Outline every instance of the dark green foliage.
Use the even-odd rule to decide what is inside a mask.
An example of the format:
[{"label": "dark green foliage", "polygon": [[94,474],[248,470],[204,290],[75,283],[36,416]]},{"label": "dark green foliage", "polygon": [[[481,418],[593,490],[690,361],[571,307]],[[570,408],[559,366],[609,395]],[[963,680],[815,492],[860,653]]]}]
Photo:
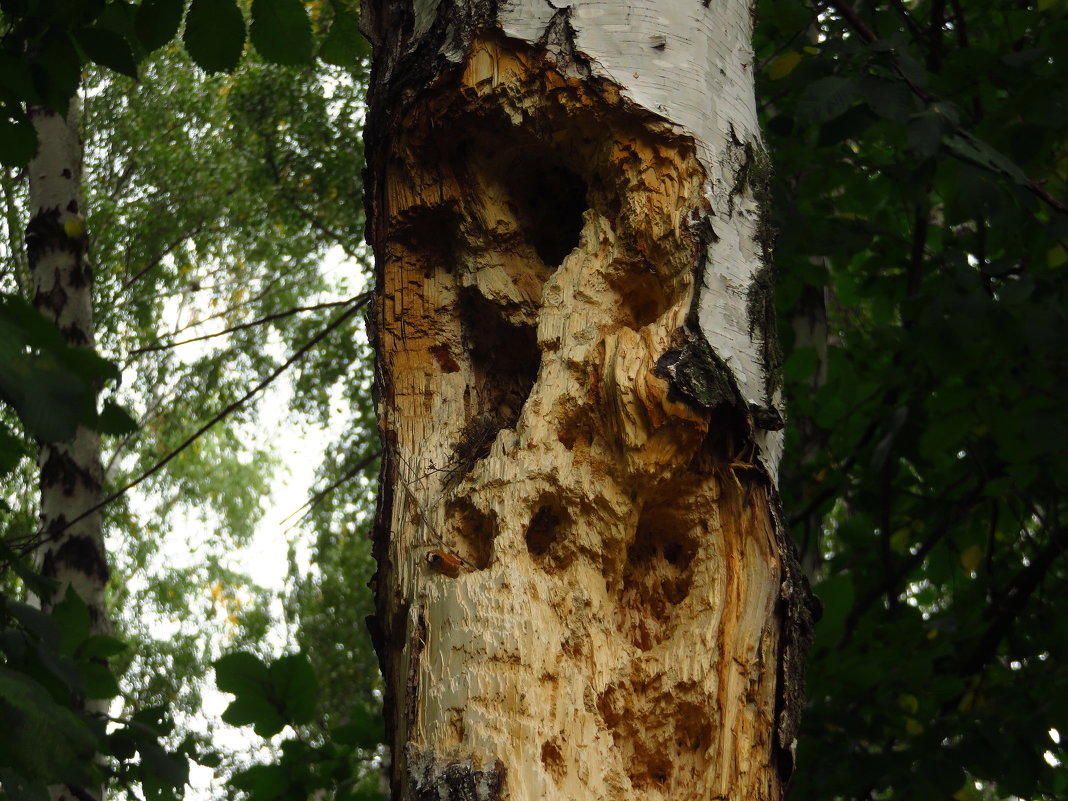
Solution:
[{"label": "dark green foliage", "polygon": [[313,713],[318,687],[314,671],[305,655],[284,655],[266,666],[258,657],[246,652],[237,652],[221,658],[214,665],[218,688],[237,696],[223,714],[223,720],[233,725],[253,725],[255,732],[262,737],[270,737],[282,730],[285,725],[297,725],[309,723]]},{"label": "dark green foliage", "polygon": [[[763,0],[756,43],[762,78],[758,97],[776,170],[773,189],[789,424],[782,497],[824,607],[811,660],[806,711],[791,799],[831,799],[1064,798],[1068,792],[1067,752],[1048,732],[1068,734],[1065,599],[1068,585],[1065,491],[1068,487],[1068,350],[1066,182],[1068,8],[1062,3],[938,2],[833,2],[819,11],[795,0]],[[852,9],[864,28],[846,21]]]},{"label": "dark green foliage", "polygon": [[[111,489],[145,472],[198,425],[277,367],[279,347],[295,351],[339,312],[315,302],[340,290],[320,269],[323,252],[335,244],[354,254],[362,248],[358,88],[345,76],[332,78],[329,98],[310,69],[279,69],[247,60],[235,76],[204,77],[172,46],[143,64],[144,84],[91,74],[83,114],[87,144],[86,211],[92,242],[99,347],[123,363],[125,384],[118,390],[136,411],[141,428],[109,398],[96,418],[87,386],[85,420],[104,432],[124,435],[111,452]],[[112,553],[110,596],[122,637],[133,646],[114,655],[114,674],[91,665],[81,679],[86,695],[114,695],[116,675],[123,674],[127,716],[140,706],[166,704],[182,717],[196,712],[200,681],[210,662],[204,623],[206,588],[221,595],[227,634],[235,648],[262,644],[271,622],[268,593],[220,563],[221,555],[246,542],[258,518],[274,459],[266,449],[249,447],[241,429],[253,417],[244,407],[147,483],[155,514],[137,516],[122,496],[104,508],[109,522],[125,533],[123,546]],[[170,725],[160,736],[178,760],[119,730],[96,750],[119,758],[111,775],[153,798],[175,789],[159,782],[192,759],[209,766],[220,761]],[[0,463],[7,493],[0,503],[0,525],[21,543],[35,528],[32,490],[26,479],[34,449],[10,403],[0,406]],[[167,298],[190,297],[241,327],[200,358],[173,358],[173,342],[184,337],[162,320]],[[68,356],[60,341],[52,357],[47,336],[59,341],[54,329],[24,302],[11,300],[43,334],[14,313],[2,318],[19,337],[4,338],[2,368],[59,364]],[[330,745],[330,730],[311,718],[309,695],[284,691],[293,707],[283,711],[323,748],[342,749],[349,793],[374,781],[374,746]],[[343,336],[301,374],[306,393],[297,396],[303,410],[314,411],[359,350],[352,337]],[[18,207],[23,177],[13,171],[3,182],[7,226],[4,289],[27,289]],[[204,559],[152,573],[175,509],[191,509],[192,541],[201,540]],[[87,640],[86,660],[118,648],[117,640]],[[282,660],[275,671],[298,689],[305,683]],[[162,639],[153,630],[160,620],[180,622],[180,628]],[[74,415],[77,404],[46,396],[64,415]],[[16,562],[11,565],[29,587],[34,576]],[[72,389],[66,377],[39,394]],[[361,689],[348,693],[348,699],[374,685],[374,666]],[[6,591],[18,591],[9,572],[2,581]],[[21,372],[12,392],[29,388]]]},{"label": "dark green foliage", "polygon": [[[357,748],[375,748],[384,738],[380,717],[362,716],[345,726],[326,731],[314,744],[299,736],[282,741],[276,762],[248,767],[233,776],[230,784],[252,801],[270,801],[289,798],[308,798],[327,790],[335,800],[381,799],[374,771],[368,771],[353,759]],[[251,725],[260,737],[271,737],[288,725],[299,730],[311,721],[315,713],[318,684],[310,662],[304,654],[285,655],[267,664],[247,652],[236,652],[216,661],[215,668],[219,689],[237,695],[222,717],[233,725]]]},{"label": "dark green foliage", "polygon": [[299,65],[308,62],[312,56],[312,28],[302,0],[252,0],[252,23],[250,27],[250,36],[252,43],[263,58],[277,64]]},{"label": "dark green foliage", "polygon": [[15,296],[0,293],[0,399],[10,405],[30,433],[44,440],[57,442],[69,439],[79,424],[90,426],[105,433],[121,433],[131,422],[128,414],[112,402],[99,416],[94,405],[99,385],[119,377],[117,367],[90,350],[68,345],[54,324],[23,300]]},{"label": "dark green foliage", "polygon": [[137,36],[146,51],[156,50],[171,41],[178,31],[181,22],[185,3],[181,0],[144,0],[137,8],[134,25]]},{"label": "dark green foliage", "polygon": [[[52,3],[41,0],[10,0],[0,6],[0,164],[15,166],[26,164],[36,152],[36,135],[26,111],[28,105],[43,105],[65,114],[85,66],[93,63],[136,80],[144,57],[176,38],[184,19],[183,44],[193,62],[208,73],[231,72],[237,68],[249,37],[259,53],[266,61],[283,65],[311,65],[315,56],[313,27],[303,0],[254,0],[249,11],[250,22],[246,31],[246,17],[236,0],[193,0],[187,5],[181,0],[143,0],[139,5],[119,0],[66,0]],[[327,16],[330,31],[323,39],[323,61],[357,71],[368,52],[358,31],[356,6],[336,0]]]},{"label": "dark green foliage", "polygon": [[245,40],[245,20],[235,0],[192,0],[187,11],[183,41],[190,58],[199,66],[208,72],[230,72],[237,66],[243,52]]},{"label": "dark green foliage", "polygon": [[367,41],[359,31],[357,14],[342,0],[333,0],[331,5],[334,10],[332,23],[328,33],[320,47],[319,56],[324,62],[349,69],[363,61],[369,60],[370,53]]},{"label": "dark green foliage", "polygon": [[[115,720],[107,731],[103,720],[84,711],[81,698],[112,698],[120,691],[108,660],[126,649],[125,644],[109,636],[90,634],[89,609],[69,587],[64,599],[49,614],[27,604],[0,596],[0,786],[9,801],[42,801],[49,797],[48,786],[59,782],[84,788],[105,781],[140,785],[146,798],[168,801],[179,798],[188,777],[188,758],[201,758],[190,740],[171,751],[162,742],[174,730],[163,709],[146,709],[125,720]],[[45,581],[21,565],[18,570],[31,587]]]}]

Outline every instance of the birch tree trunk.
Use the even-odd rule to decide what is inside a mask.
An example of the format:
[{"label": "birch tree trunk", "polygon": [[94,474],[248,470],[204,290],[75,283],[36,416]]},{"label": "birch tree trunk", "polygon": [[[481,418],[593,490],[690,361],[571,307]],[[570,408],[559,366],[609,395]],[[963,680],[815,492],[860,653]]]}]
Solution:
[{"label": "birch tree trunk", "polygon": [[[32,277],[35,307],[56,324],[68,345],[93,348],[92,275],[86,259],[87,241],[81,206],[81,142],[78,130],[77,102],[75,97],[66,116],[38,106],[29,109],[38,136],[39,148],[29,167],[30,220],[26,230],[27,254]],[[64,598],[68,587],[73,588],[89,608],[91,633],[110,633],[104,596],[108,573],[99,511],[82,517],[101,500],[102,471],[98,433],[79,425],[70,441],[40,443],[39,455],[42,543],[36,553],[41,574],[58,582],[53,596],[40,599],[42,608],[49,609]],[[58,786],[50,788],[53,799],[102,798],[103,787],[74,788]],[[106,712],[107,701],[85,700],[82,707],[89,711]]]},{"label": "birch tree trunk", "polygon": [[780,799],[791,771],[803,656],[810,619],[809,596],[780,517],[776,481],[783,426],[765,208],[769,163],[757,129],[750,45],[752,7],[746,0],[364,0],[364,29],[375,48],[367,132],[369,239],[376,253],[379,420],[386,448],[375,531],[377,611],[371,623],[386,682],[394,799]]}]

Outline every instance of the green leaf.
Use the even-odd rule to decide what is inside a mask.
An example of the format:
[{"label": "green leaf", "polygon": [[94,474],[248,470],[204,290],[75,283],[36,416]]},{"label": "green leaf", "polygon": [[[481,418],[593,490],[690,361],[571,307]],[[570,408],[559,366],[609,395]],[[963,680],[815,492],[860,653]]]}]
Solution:
[{"label": "green leaf", "polygon": [[80,659],[106,659],[128,650],[129,646],[121,640],[107,635],[98,634],[91,636],[80,645],[75,656]]},{"label": "green leaf", "polygon": [[30,455],[27,443],[22,439],[16,436],[6,424],[0,421],[0,477],[7,475],[15,469],[22,459]]},{"label": "green leaf", "polygon": [[270,737],[282,730],[285,726],[286,722],[276,705],[263,696],[242,695],[232,701],[221,716],[224,722],[234,726],[252,725],[256,734],[263,737]]},{"label": "green leaf", "polygon": [[222,764],[223,758],[221,754],[209,751],[195,756],[195,761],[200,765],[208,767],[215,768]]},{"label": "green leaf", "polygon": [[135,30],[135,20],[139,7],[125,0],[108,0],[103,12],[94,23],[94,27],[111,31],[121,36],[128,44],[132,51],[137,53],[136,61],[144,52]]},{"label": "green leaf", "polygon": [[20,167],[28,163],[36,153],[37,145],[37,136],[29,117],[19,109],[6,107],[3,116],[0,116],[0,163],[7,167]]},{"label": "green leaf", "polygon": [[908,417],[909,410],[907,406],[900,406],[895,408],[886,427],[887,432],[879,441],[873,449],[869,467],[872,473],[880,473],[886,465],[894,448],[895,443]]},{"label": "green leaf", "polygon": [[135,432],[138,427],[137,422],[127,410],[111,401],[107,401],[103,405],[96,428],[101,434],[118,435],[124,435]]},{"label": "green leaf", "polygon": [[360,32],[357,16],[334,4],[334,18],[328,33],[319,50],[319,56],[324,62],[346,68],[356,67],[369,54],[366,40]]},{"label": "green leaf", "polygon": [[111,755],[120,760],[128,760],[133,758],[137,752],[137,748],[135,740],[124,730],[120,730],[113,733],[108,736],[108,744]]},{"label": "green leaf", "polygon": [[248,652],[235,652],[222,657],[214,663],[217,687],[221,690],[238,696],[249,695],[266,697],[271,684],[267,666],[259,658]]},{"label": "green leaf", "polygon": [[794,350],[787,358],[783,367],[784,380],[791,383],[806,380],[814,374],[819,364],[819,354],[815,347],[807,347]]},{"label": "green leaf", "polygon": [[142,775],[151,776],[155,782],[172,787],[183,787],[189,780],[189,766],[188,759],[180,754],[169,753],[156,742],[140,743],[139,749],[142,761]]},{"label": "green leaf", "polygon": [[861,80],[861,92],[866,103],[875,113],[881,117],[901,122],[906,121],[913,107],[914,97],[908,86],[901,81],[888,80],[865,75]]},{"label": "green leaf", "polygon": [[115,677],[106,665],[96,661],[80,663],[80,668],[84,676],[84,693],[87,698],[98,699],[114,698],[120,694],[120,689]]},{"label": "green leaf", "polygon": [[907,126],[907,132],[909,147],[918,158],[925,159],[932,157],[939,149],[945,129],[944,120],[929,110],[911,116]]},{"label": "green leaf", "polygon": [[49,364],[41,360],[28,364],[30,358],[23,358],[13,364],[0,364],[0,392],[5,396],[28,429],[43,440],[49,442],[63,442],[72,438],[78,425],[91,411],[91,389],[85,382],[54,364]]},{"label": "green leaf", "polygon": [[96,741],[86,724],[69,709],[56,703],[44,688],[31,678],[5,666],[0,666],[0,735],[0,751],[4,762],[15,767],[20,775],[30,780],[61,781],[76,784],[88,783],[92,777],[92,762],[96,747]]},{"label": "green leaf", "polygon": [[822,605],[822,614],[816,628],[817,637],[821,644],[829,646],[837,642],[840,637],[846,620],[852,608],[854,597],[853,579],[847,574],[839,574],[830,577],[815,587],[814,591]]},{"label": "green leaf", "polygon": [[946,143],[947,148],[955,155],[960,158],[992,172],[1012,178],[1015,182],[1021,185],[1028,185],[1029,181],[1026,174],[1012,161],[987,143],[966,132],[961,131],[947,138]]},{"label": "green leaf", "polygon": [[146,737],[151,740],[168,735],[174,730],[174,723],[170,718],[167,706],[154,706],[143,708],[132,715],[128,727],[131,733],[139,742]]},{"label": "green leaf", "polygon": [[171,41],[177,33],[181,24],[184,7],[184,0],[143,0],[137,10],[134,24],[136,33],[142,45],[149,51],[156,50]]},{"label": "green leaf", "polygon": [[192,0],[186,16],[183,40],[187,51],[194,62],[207,72],[229,72],[236,68],[243,51],[246,33],[244,17],[234,0]]},{"label": "green leaf", "polygon": [[61,640],[61,652],[65,655],[70,656],[74,654],[79,646],[90,636],[90,616],[88,607],[83,600],[69,584],[64,598],[52,611],[52,615],[59,628]]},{"label": "green leaf", "polygon": [[840,115],[850,108],[860,96],[859,83],[854,77],[829,76],[817,80],[807,86],[797,101],[798,117],[808,122],[823,123]]},{"label": "green leaf", "polygon": [[4,610],[25,629],[33,634],[47,647],[57,649],[61,640],[60,629],[55,618],[35,607],[25,603],[11,599],[4,599]]},{"label": "green leaf", "polygon": [[133,52],[128,42],[116,32],[98,27],[88,27],[75,31],[74,36],[78,44],[90,60],[134,79],[138,79],[138,71]]},{"label": "green leaf", "polygon": [[33,76],[28,63],[25,57],[18,57],[9,53],[0,52],[0,89],[6,90],[6,93],[0,92],[0,97],[6,96],[5,103],[8,113],[12,113],[16,108],[21,111],[23,102],[33,102],[39,99],[37,91],[33,83]]},{"label": "green leaf", "polygon": [[283,701],[285,715],[288,723],[303,724],[310,722],[313,718],[318,691],[318,684],[314,671],[307,657],[301,653],[281,656],[271,664],[269,670],[275,697]]},{"label": "green leaf", "polygon": [[0,765],[0,785],[9,801],[49,801],[51,797],[47,782],[27,780],[25,776],[20,775]]},{"label": "green leaf", "polygon": [[381,714],[374,714],[362,707],[358,707],[353,711],[351,722],[331,730],[331,738],[340,744],[369,750],[376,748],[381,743],[385,742],[384,721]]},{"label": "green leaf", "polygon": [[93,350],[86,348],[68,346],[65,342],[63,347],[59,352],[63,365],[69,368],[85,379],[94,383],[101,383],[111,380],[116,380],[120,378],[120,373],[116,365]]},{"label": "green leaf", "polygon": [[70,100],[77,90],[80,82],[82,63],[74,43],[64,28],[53,28],[44,37],[30,64],[35,84],[40,91],[43,102],[58,114],[66,115]]},{"label": "green leaf", "polygon": [[288,778],[283,767],[279,765],[256,765],[234,775],[231,782],[234,787],[248,792],[255,801],[271,801],[284,795],[288,789]]},{"label": "green leaf", "polygon": [[303,0],[253,0],[251,10],[250,40],[264,59],[282,65],[297,65],[310,63],[312,59],[312,39],[310,23]]}]

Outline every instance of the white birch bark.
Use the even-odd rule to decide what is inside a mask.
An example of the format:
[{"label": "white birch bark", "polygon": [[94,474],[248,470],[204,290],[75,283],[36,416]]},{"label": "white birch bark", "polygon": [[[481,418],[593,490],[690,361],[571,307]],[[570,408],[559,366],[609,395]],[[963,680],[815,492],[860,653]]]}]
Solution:
[{"label": "white birch bark", "polygon": [[[93,348],[92,277],[86,258],[87,240],[81,206],[81,142],[78,132],[77,103],[74,99],[66,117],[39,106],[29,109],[38,137],[38,152],[29,165],[30,218],[26,234],[28,258],[32,276],[35,307],[56,324],[67,343],[77,347]],[[104,596],[108,573],[99,512],[81,516],[100,501],[102,474],[99,435],[81,425],[67,442],[41,442],[39,447],[41,544],[36,554],[41,573],[58,584],[53,596],[40,599],[42,608],[49,609],[64,598],[70,586],[88,606],[92,633],[109,633]],[[50,788],[53,799],[102,798],[102,786],[73,788],[61,785]],[[83,708],[91,712],[106,712],[106,701],[83,700]]]},{"label": "white birch bark", "polygon": [[368,131],[369,236],[377,257],[380,420],[386,445],[376,536],[377,645],[386,677],[396,798],[624,799],[779,799],[790,774],[808,599],[778,513],[776,475],[782,440],[767,233],[761,201],[769,164],[757,131],[750,46],[752,8],[746,2],[618,0],[468,2],[364,0],[364,26],[375,48]]}]

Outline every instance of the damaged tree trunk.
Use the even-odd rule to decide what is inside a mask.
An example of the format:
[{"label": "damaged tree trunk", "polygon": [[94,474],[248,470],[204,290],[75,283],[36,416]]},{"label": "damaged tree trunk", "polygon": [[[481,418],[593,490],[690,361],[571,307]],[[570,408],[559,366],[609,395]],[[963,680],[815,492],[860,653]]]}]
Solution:
[{"label": "damaged tree trunk", "polygon": [[[68,114],[60,114],[41,106],[29,108],[38,139],[38,151],[28,167],[30,215],[26,236],[28,261],[32,276],[35,307],[56,325],[66,342],[75,347],[93,348],[92,275],[86,259],[87,243],[84,217],[80,206],[82,147],[78,129],[77,97],[72,99]],[[63,442],[41,442],[38,455],[42,542],[37,551],[38,570],[47,578],[56,581],[52,596],[39,599],[42,608],[48,610],[64,599],[68,587],[73,589],[88,607],[92,634],[111,633],[104,602],[108,571],[99,510],[85,515],[101,501],[102,475],[99,433],[79,424],[72,438]],[[103,798],[103,787],[72,787],[61,785],[49,788],[53,799]],[[82,701],[82,708],[91,713],[106,713],[108,701],[90,699]]]},{"label": "damaged tree trunk", "polygon": [[776,483],[782,424],[765,199],[769,164],[757,130],[751,62],[751,4],[668,0],[364,0],[364,28],[375,49],[367,133],[369,237],[376,253],[379,419],[386,448],[375,531],[377,611],[372,623],[386,684],[394,799],[780,799],[791,771],[810,598],[780,519]]}]

